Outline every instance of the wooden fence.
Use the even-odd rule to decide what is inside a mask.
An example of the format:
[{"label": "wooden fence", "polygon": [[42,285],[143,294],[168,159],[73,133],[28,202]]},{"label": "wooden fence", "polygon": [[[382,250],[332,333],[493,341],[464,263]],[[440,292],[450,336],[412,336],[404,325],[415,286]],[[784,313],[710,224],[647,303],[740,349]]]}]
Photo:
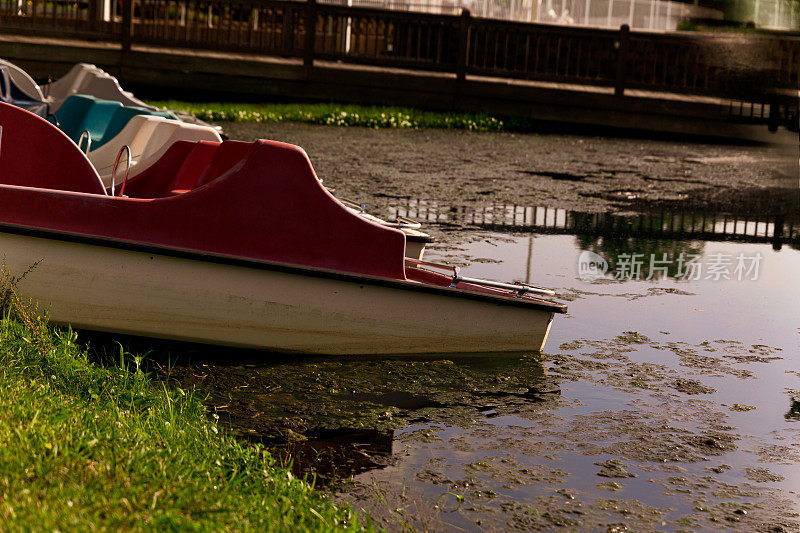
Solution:
[{"label": "wooden fence", "polygon": [[459,16],[404,12],[285,0],[34,0],[0,0],[0,30],[9,33],[26,33],[118,41],[127,50],[134,44],[219,50],[301,58],[311,67],[316,59],[454,73],[461,79],[472,75],[612,87],[621,95],[627,89],[732,97],[755,101],[776,89],[798,89],[800,64],[800,36],[770,33],[735,38],[705,34],[631,32],[625,25],[618,31],[473,18],[466,10]]}]

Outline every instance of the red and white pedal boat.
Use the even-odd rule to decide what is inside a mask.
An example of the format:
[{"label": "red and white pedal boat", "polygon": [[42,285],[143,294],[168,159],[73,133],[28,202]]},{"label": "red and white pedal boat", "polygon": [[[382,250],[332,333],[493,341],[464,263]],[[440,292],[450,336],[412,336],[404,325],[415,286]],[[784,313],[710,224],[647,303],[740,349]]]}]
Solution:
[{"label": "red and white pedal boat", "polygon": [[565,313],[566,307],[530,296],[539,289],[460,278],[457,272],[439,273],[435,265],[404,259],[406,241],[403,232],[368,221],[340,203],[321,185],[303,149],[278,142],[179,142],[146,171],[126,181],[123,197],[110,195],[84,154],[61,131],[31,113],[0,103],[0,250],[11,273],[17,275],[42,260],[18,285],[19,293],[37,300],[53,322],[87,329],[288,352],[335,354],[371,354],[541,350],[555,313]]}]

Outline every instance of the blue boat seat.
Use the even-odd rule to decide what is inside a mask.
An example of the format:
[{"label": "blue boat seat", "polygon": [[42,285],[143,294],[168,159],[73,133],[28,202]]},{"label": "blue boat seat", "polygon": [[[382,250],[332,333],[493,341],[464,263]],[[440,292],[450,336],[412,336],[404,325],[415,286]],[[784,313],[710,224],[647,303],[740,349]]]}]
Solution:
[{"label": "blue boat seat", "polygon": [[101,139],[96,141],[93,137],[92,144],[93,149],[101,146],[109,141],[119,134],[133,117],[139,115],[159,116],[165,118],[176,118],[170,113],[152,111],[144,108],[132,106],[121,106],[115,110],[113,115],[110,120]]},{"label": "blue boat seat", "polygon": [[160,112],[132,106],[123,106],[120,102],[100,99],[87,95],[72,95],[64,102],[55,114],[60,129],[77,144],[84,131],[88,131],[91,138],[91,150],[97,149],[119,134],[132,117],[138,115],[148,115],[175,118],[171,113]]},{"label": "blue boat seat", "polygon": [[103,101],[89,95],[74,95],[67,99],[55,114],[58,127],[77,144],[84,131],[88,131],[93,145],[101,139],[115,111],[123,105],[119,102]]}]

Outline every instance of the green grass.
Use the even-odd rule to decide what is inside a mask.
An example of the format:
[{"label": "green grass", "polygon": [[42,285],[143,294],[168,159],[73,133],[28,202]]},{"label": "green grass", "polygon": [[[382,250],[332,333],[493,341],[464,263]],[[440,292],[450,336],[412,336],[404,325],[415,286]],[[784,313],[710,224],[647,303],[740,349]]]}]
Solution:
[{"label": "green grass", "polygon": [[214,122],[303,123],[322,125],[353,126],[375,128],[396,128],[405,129],[430,128],[457,129],[475,131],[504,131],[512,127],[516,129],[517,121],[509,122],[487,114],[453,113],[438,113],[398,107],[385,107],[313,103],[301,104],[295,103],[281,104],[271,103],[257,104],[235,103],[193,103],[172,100],[147,102],[158,107],[191,112],[201,119]]},{"label": "green grass", "polygon": [[14,295],[7,273],[0,281],[0,469],[0,530],[77,531],[118,529],[173,530],[296,531],[357,530],[362,528],[350,509],[335,506],[308,483],[295,477],[260,447],[237,442],[208,417],[200,400],[190,392],[156,382],[142,368],[142,358],[120,351],[100,365],[70,330],[53,328]]}]

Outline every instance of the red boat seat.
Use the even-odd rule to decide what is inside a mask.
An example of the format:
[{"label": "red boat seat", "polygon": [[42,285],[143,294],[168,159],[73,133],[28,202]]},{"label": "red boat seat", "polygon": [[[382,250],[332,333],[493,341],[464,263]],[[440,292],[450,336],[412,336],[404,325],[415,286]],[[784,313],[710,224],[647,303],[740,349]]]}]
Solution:
[{"label": "red boat seat", "polygon": [[207,142],[197,142],[186,156],[181,166],[175,174],[174,179],[166,188],[163,196],[182,194],[195,188],[200,176],[212,165],[216,154],[221,147],[219,143]]},{"label": "red boat seat", "polygon": [[227,172],[236,164],[242,162],[253,149],[255,145],[253,143],[241,141],[223,141],[214,154],[213,159],[205,172],[200,176],[195,185],[189,189],[200,187],[212,181]]},{"label": "red boat seat", "polygon": [[0,102],[0,184],[105,195],[105,189],[96,171],[84,154],[69,137],[42,118],[20,108]]},{"label": "red boat seat", "polygon": [[[175,179],[190,153],[195,149],[197,144],[206,144],[184,141],[179,141],[171,145],[158,161],[139,174],[130,178],[126,184],[125,193],[129,198],[159,198],[164,196],[164,191],[169,189],[170,185]],[[208,143],[215,147],[220,143]]]},{"label": "red boat seat", "polygon": [[236,165],[244,162],[254,147],[253,143],[238,141],[225,141],[221,143],[203,141],[199,142],[177,142],[154,164],[144,172],[131,179],[126,187],[126,194],[131,197],[142,198],[159,198],[184,194],[211,182],[229,171]]}]

